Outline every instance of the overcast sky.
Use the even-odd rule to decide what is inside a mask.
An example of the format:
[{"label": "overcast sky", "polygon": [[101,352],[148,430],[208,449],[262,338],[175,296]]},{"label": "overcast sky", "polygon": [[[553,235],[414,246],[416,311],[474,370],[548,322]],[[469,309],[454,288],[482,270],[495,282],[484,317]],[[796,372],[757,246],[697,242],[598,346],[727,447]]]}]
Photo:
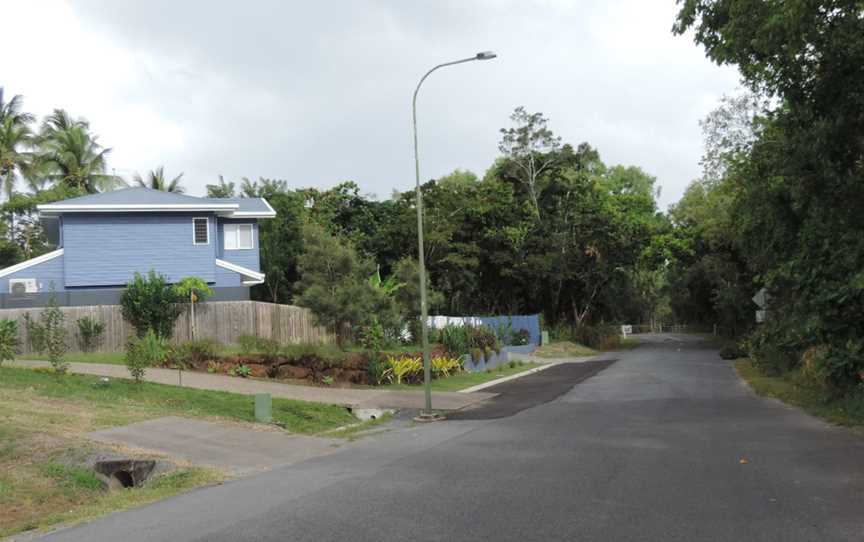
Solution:
[{"label": "overcast sky", "polygon": [[406,190],[413,184],[410,97],[423,71],[438,63],[493,49],[501,56],[494,61],[468,63],[436,72],[424,85],[419,102],[421,176],[429,180],[461,167],[481,175],[498,154],[499,131],[516,105],[546,114],[554,131],[573,145],[586,141],[598,149],[606,164],[638,165],[659,179],[662,206],[678,199],[689,181],[698,176],[702,142],[698,122],[721,98],[739,88],[736,71],[711,64],[689,36],[675,37],[670,32],[676,10],[673,0],[614,0],[244,1],[2,0],[5,23],[0,39],[0,84],[10,94],[24,94],[26,109],[40,116],[59,106],[88,119],[103,144],[113,148],[109,165],[125,176],[164,165],[170,176],[182,172],[189,193],[199,194],[222,173],[227,179],[269,177],[286,179],[291,186],[327,187],[344,180],[355,180],[365,192],[387,199],[393,189]]}]

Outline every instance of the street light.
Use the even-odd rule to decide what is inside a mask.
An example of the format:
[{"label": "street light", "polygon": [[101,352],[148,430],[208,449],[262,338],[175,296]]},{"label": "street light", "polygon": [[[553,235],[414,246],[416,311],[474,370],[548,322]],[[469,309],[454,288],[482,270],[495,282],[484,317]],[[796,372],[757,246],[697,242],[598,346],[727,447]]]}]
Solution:
[{"label": "street light", "polygon": [[420,180],[419,159],[417,129],[417,113],[416,104],[419,91],[423,83],[429,75],[440,68],[473,61],[494,59],[497,55],[490,51],[482,51],[472,57],[440,64],[427,71],[420,80],[414,92],[412,102],[414,149],[416,186],[416,200],[418,231],[418,255],[421,307],[421,338],[423,354],[425,402],[425,408],[418,419],[425,420],[433,420],[438,418],[432,411],[431,390],[431,364],[428,337],[428,316],[423,226],[422,198]]}]

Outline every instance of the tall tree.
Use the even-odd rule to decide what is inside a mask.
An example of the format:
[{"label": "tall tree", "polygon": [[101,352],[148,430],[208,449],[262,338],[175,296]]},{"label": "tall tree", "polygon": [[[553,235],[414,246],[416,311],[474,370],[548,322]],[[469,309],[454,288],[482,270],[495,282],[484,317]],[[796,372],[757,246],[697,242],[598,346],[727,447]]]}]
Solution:
[{"label": "tall tree", "polygon": [[553,165],[556,151],[560,148],[561,138],[555,135],[548,127],[548,120],[540,113],[529,113],[521,106],[516,108],[510,118],[515,126],[501,129],[502,138],[498,148],[519,170],[518,177],[527,188],[537,219],[541,218],[539,199],[539,193],[541,189],[538,185],[542,174]]},{"label": "tall tree", "polygon": [[11,197],[17,179],[24,176],[33,163],[33,153],[27,150],[32,143],[33,137],[32,131],[29,125],[34,120],[32,115],[22,111],[22,96],[16,94],[7,102],[4,97],[4,88],[0,86],[0,181],[7,199]]},{"label": "tall tree", "polygon": [[864,18],[860,0],[767,3],[759,0],[684,0],[674,28],[678,34],[690,30],[714,62],[738,66],[745,84],[755,93],[773,98],[775,106],[764,115],[758,134],[749,151],[729,169],[727,176],[734,185],[735,232],[750,269],[771,295],[769,314],[773,320],[761,328],[754,343],[766,346],[754,354],[757,362],[782,368],[782,363],[798,363],[804,350],[817,345],[826,348],[823,369],[835,386],[850,387],[861,381],[859,374],[864,368],[864,320],[864,277],[860,262],[864,260],[864,189],[864,49]]},{"label": "tall tree", "polygon": [[154,190],[182,194],[185,190],[181,184],[183,175],[182,172],[174,178],[169,180],[165,175],[164,170],[164,166],[160,166],[154,170],[149,171],[145,178],[137,173],[133,176],[133,182],[139,186]]},{"label": "tall tree", "polygon": [[91,134],[85,126],[77,124],[52,134],[49,139],[41,141],[41,154],[38,174],[55,183],[61,183],[93,193],[113,189],[124,184],[117,176],[106,173],[107,167],[106,159],[111,149],[102,147],[98,142],[98,137]]}]

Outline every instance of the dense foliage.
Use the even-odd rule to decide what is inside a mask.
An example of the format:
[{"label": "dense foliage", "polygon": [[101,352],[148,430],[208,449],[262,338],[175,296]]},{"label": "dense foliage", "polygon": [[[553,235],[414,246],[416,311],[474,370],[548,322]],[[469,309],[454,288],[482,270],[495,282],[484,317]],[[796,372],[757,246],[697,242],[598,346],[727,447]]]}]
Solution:
[{"label": "dense foliage", "polygon": [[179,303],[186,300],[180,297],[176,289],[169,284],[166,277],[151,270],[146,277],[136,272],[133,279],[126,287],[121,298],[121,310],[124,318],[134,327],[139,338],[145,336],[151,329],[159,338],[166,339],[172,337],[174,325],[182,310]]},{"label": "dense foliage", "polygon": [[[724,142],[726,168],[714,184],[691,188],[703,201],[703,209],[717,209],[694,221],[703,231],[710,246],[702,250],[717,276],[714,295],[720,304],[742,308],[753,288],[741,290],[740,285],[765,286],[769,297],[768,319],[748,341],[757,367],[774,372],[802,366],[805,353],[816,347],[819,354],[808,356],[809,373],[819,374],[841,391],[861,381],[864,362],[864,234],[864,92],[864,10],[858,0],[768,3],[757,0],[687,0],[682,3],[675,30],[695,30],[695,38],[715,62],[738,66],[745,84],[763,104],[753,117],[752,137]],[[737,317],[725,308],[730,319]]]}]

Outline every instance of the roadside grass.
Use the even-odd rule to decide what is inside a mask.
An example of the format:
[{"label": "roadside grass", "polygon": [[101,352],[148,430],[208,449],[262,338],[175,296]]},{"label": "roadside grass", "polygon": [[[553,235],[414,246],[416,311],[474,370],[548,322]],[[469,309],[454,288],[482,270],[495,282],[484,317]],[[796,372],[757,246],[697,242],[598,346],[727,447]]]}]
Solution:
[{"label": "roadside grass", "polygon": [[[113,426],[168,415],[203,417],[217,417],[250,422],[254,421],[254,400],[253,396],[217,391],[192,389],[146,382],[138,383],[123,379],[112,379],[105,383],[95,376],[69,374],[62,376],[44,370],[4,367],[0,369],[0,388],[4,393],[17,391],[33,396],[59,399],[86,406],[95,419],[94,427]],[[356,419],[347,410],[339,406],[277,398],[273,398],[273,417],[291,432],[311,434],[350,423]]]},{"label": "roadside grass", "polygon": [[559,341],[550,343],[539,347],[534,351],[532,355],[542,358],[556,358],[579,357],[587,357],[596,355],[600,352],[586,346],[568,341]]},{"label": "roadside grass", "polygon": [[[78,352],[67,352],[64,357],[65,360],[72,363],[90,363],[103,364],[124,365],[124,352],[92,352],[88,353]],[[17,360],[35,361],[49,361],[47,354],[32,353],[29,354],[15,356]]]},{"label": "roadside grass", "polygon": [[766,376],[759,372],[749,359],[738,359],[734,364],[737,374],[759,395],[778,399],[786,403],[800,408],[813,415],[835,424],[847,426],[864,426],[864,393],[855,393],[846,396],[832,397],[822,390],[806,384],[794,373],[778,376]]},{"label": "roadside grass", "polygon": [[[538,367],[541,364],[521,361],[516,363],[514,367],[506,365],[483,372],[476,373],[464,372],[445,378],[434,379],[431,383],[431,387],[433,391],[457,391],[468,388],[494,380],[499,378],[516,374]],[[422,384],[388,384],[380,387],[380,389],[388,390],[407,390],[418,391],[423,389]]]},{"label": "roadside grass", "polygon": [[638,338],[634,337],[628,337],[620,340],[616,347],[611,349],[612,351],[627,350],[633,349],[641,344]]},{"label": "roadside grass", "polygon": [[[105,492],[92,472],[75,466],[71,458],[85,457],[98,446],[85,438],[86,433],[99,429],[169,415],[253,421],[254,398],[243,395],[113,379],[106,384],[94,376],[69,374],[60,376],[44,369],[0,367],[0,538],[31,529],[41,529],[60,523],[72,523],[110,512],[144,504],[224,479],[224,475],[216,470],[191,467],[183,467],[148,481],[143,487]],[[344,426],[356,421],[354,416],[342,407],[273,398],[273,416],[291,431],[310,434]]]}]

